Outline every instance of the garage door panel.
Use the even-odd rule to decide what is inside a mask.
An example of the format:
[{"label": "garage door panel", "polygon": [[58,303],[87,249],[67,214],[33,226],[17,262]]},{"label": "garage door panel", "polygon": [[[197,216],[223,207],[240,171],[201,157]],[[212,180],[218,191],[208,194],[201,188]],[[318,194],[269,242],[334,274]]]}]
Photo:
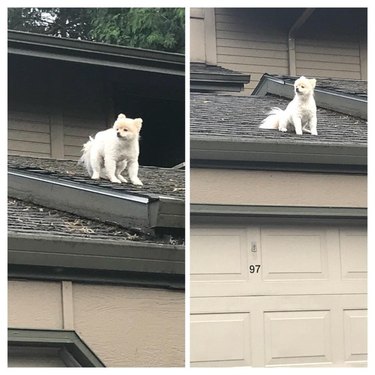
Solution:
[{"label": "garage door panel", "polygon": [[224,314],[197,314],[191,316],[191,351],[190,355],[192,364],[196,366],[219,365],[219,366],[250,365],[250,313],[226,313]]},{"label": "garage door panel", "polygon": [[353,229],[346,229],[340,228],[340,244],[341,266],[342,279],[358,279],[367,280],[367,238],[366,231],[363,229],[351,230]]},{"label": "garage door panel", "polygon": [[247,240],[246,231],[239,229],[222,228],[216,229],[195,230],[191,236],[191,270],[192,280],[215,280],[224,281],[243,280],[247,278],[247,255],[246,248]]},{"label": "garage door panel", "polygon": [[284,311],[266,312],[264,314],[266,366],[286,366],[300,364],[319,364],[331,362],[331,342],[330,311]]},{"label": "garage door panel", "polygon": [[343,311],[344,315],[344,330],[345,352],[345,361],[349,364],[361,364],[361,363],[365,364],[367,360],[367,309],[348,309]]},{"label": "garage door panel", "polygon": [[[248,343],[249,353],[247,359],[242,360],[241,364],[250,363],[254,366],[280,367],[285,366],[320,367],[365,366],[367,359],[367,296],[363,294],[350,295],[268,296],[191,298],[192,323],[191,338],[192,352],[197,342],[202,344],[202,327],[197,326],[193,329],[193,323],[196,319],[203,324],[206,319],[201,318],[207,316],[214,320],[224,321],[223,317],[228,317],[229,321],[238,316],[247,316],[250,326],[250,330],[246,329],[248,336],[243,336]],[[209,365],[216,367],[236,365],[229,360],[221,362],[216,351],[215,355],[207,358],[215,358],[215,361],[194,362],[194,365]],[[237,338],[228,336],[227,340],[221,340],[221,351],[232,351],[232,345],[238,345]],[[210,333],[212,342],[220,342],[219,338]],[[199,348],[194,355],[199,359]],[[210,342],[205,342],[203,347],[210,346]],[[208,332],[215,331],[216,327],[211,327]],[[225,331],[221,331],[221,336],[225,336]]]},{"label": "garage door panel", "polygon": [[191,296],[246,295],[269,295],[362,293],[366,291],[367,257],[366,228],[354,227],[342,227],[296,224],[294,225],[255,225],[239,228],[233,227],[220,227],[192,228],[191,253]]},{"label": "garage door panel", "polygon": [[328,272],[328,252],[326,242],[326,234],[324,230],[318,231],[304,228],[297,230],[288,227],[280,229],[275,229],[261,228],[261,245],[263,272],[262,273],[264,280],[319,279],[326,279]]}]

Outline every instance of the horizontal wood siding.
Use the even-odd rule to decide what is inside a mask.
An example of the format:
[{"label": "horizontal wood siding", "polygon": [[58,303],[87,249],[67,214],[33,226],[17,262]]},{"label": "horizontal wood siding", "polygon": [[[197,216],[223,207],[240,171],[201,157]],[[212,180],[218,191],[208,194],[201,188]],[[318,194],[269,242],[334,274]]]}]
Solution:
[{"label": "horizontal wood siding", "polygon": [[296,39],[296,61],[297,75],[302,75],[325,78],[356,79],[361,79],[360,63],[359,46],[359,42],[336,40],[338,41],[326,40]]},{"label": "horizontal wood siding", "polygon": [[249,95],[255,87],[264,73],[287,74],[288,70],[287,36],[278,30],[267,29],[267,25],[250,22],[239,16],[238,12],[232,12],[226,9],[216,9],[217,56],[218,64],[223,67],[251,75],[251,80],[249,84],[245,85],[244,95]]},{"label": "horizontal wood siding", "polygon": [[48,115],[40,112],[22,111],[10,110],[8,114],[8,150],[9,154],[26,155],[41,157],[50,157],[51,152],[50,139],[50,121]]},{"label": "horizontal wood siding", "polygon": [[[264,73],[277,74],[289,74],[288,39],[288,30],[290,26],[268,22],[264,17],[256,17],[250,12],[241,12],[236,9],[215,9],[216,34],[217,38],[217,60],[219,66],[251,75],[251,80],[240,95],[250,95]],[[296,37],[296,63],[297,75],[305,75],[311,77],[326,77],[346,79],[361,79],[360,52],[358,37],[354,35],[349,37],[335,35],[335,40],[325,32],[317,31],[313,38]]]},{"label": "horizontal wood siding", "polygon": [[106,129],[106,122],[104,116],[101,121],[100,118],[94,118],[70,116],[64,116],[64,154],[66,159],[70,159],[74,160],[78,159],[81,155],[81,150],[84,143],[88,141],[89,136],[94,136],[99,131]]}]

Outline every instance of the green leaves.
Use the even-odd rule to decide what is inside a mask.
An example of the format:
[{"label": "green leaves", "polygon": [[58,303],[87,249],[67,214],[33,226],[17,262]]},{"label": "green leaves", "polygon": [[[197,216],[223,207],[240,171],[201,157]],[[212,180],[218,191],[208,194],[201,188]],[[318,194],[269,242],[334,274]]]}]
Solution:
[{"label": "green leaves", "polygon": [[134,47],[184,53],[185,35],[185,13],[184,8],[8,8],[8,28],[10,29],[40,33],[52,35]]}]

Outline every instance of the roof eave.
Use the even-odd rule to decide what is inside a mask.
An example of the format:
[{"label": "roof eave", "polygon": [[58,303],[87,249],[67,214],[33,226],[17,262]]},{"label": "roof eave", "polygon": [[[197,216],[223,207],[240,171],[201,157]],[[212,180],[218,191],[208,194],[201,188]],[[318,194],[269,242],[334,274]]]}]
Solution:
[{"label": "roof eave", "polygon": [[192,79],[190,82],[190,88],[191,92],[240,92],[244,90],[244,83],[238,83],[234,81],[233,82],[229,81],[212,81],[196,80]]},{"label": "roof eave", "polygon": [[319,171],[331,172],[335,171],[340,172],[366,173],[367,169],[367,147],[364,145],[349,145],[321,144],[317,143],[311,144],[294,144],[271,141],[248,140],[226,137],[191,136],[191,167],[200,167],[230,168],[253,169],[269,169]]},{"label": "roof eave", "polygon": [[10,30],[8,33],[8,54],[21,55],[88,64],[113,67],[131,70],[147,71],[178,76],[185,76],[185,56],[181,54],[162,52],[150,50],[118,46],[100,43],[53,37],[39,34],[28,33]]},{"label": "roof eave", "polygon": [[254,222],[257,224],[262,223],[280,222],[287,223],[310,223],[317,222],[320,224],[324,223],[357,224],[367,224],[367,208],[361,207],[336,207],[292,206],[237,205],[201,204],[191,204],[190,210],[191,212],[191,223],[196,224],[213,223],[222,224],[235,221],[236,223],[243,222],[249,223]]},{"label": "roof eave", "polygon": [[8,262],[9,266],[8,275],[12,277],[22,277],[61,280],[65,278],[82,281],[132,284],[161,287],[184,288],[184,273],[185,269],[184,262],[185,255],[184,246],[141,242],[87,239],[35,233],[31,234],[27,233],[8,232]]}]

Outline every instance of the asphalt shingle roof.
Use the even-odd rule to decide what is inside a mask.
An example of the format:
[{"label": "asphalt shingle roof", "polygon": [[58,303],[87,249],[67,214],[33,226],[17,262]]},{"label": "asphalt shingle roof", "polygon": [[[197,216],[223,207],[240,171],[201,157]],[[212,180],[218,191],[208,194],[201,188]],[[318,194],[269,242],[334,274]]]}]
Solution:
[{"label": "asphalt shingle roof", "polygon": [[96,181],[89,178],[85,169],[82,165],[78,165],[76,161],[47,159],[10,155],[8,158],[8,167],[20,170],[27,170],[46,175],[46,174],[60,178],[81,183],[82,184],[88,184],[107,188],[111,190],[125,192],[137,195],[147,195],[152,194],[168,196],[175,198],[184,199],[185,191],[185,171],[171,168],[147,167],[140,167],[139,176],[144,185],[142,186],[137,186],[130,184],[115,184],[103,179]]},{"label": "asphalt shingle roof", "polygon": [[8,231],[18,233],[30,233],[36,235],[41,235],[45,234],[62,236],[70,238],[83,238],[100,240],[100,239],[121,241],[125,240],[157,243],[180,244],[182,240],[176,238],[166,237],[162,238],[153,236],[145,233],[136,231],[96,220],[92,220],[68,213],[15,199],[8,198]]},{"label": "asphalt shingle roof", "polygon": [[242,75],[245,77],[249,76],[240,72],[231,70],[217,65],[210,65],[203,63],[191,63],[190,66],[190,73],[193,74],[218,74],[230,76],[234,75],[237,76]]},{"label": "asphalt shingle roof", "polygon": [[292,133],[284,133],[274,130],[259,129],[259,125],[272,107],[279,107],[285,110],[289,100],[273,96],[260,97],[256,96],[238,96],[196,93],[191,93],[190,104],[190,120],[191,124],[190,132],[192,139],[196,136],[213,136],[247,140],[266,139],[284,143],[297,144],[311,143],[343,145],[358,144],[367,145],[367,124],[364,120],[329,110],[318,108],[318,137],[303,133],[302,137]]},{"label": "asphalt shingle roof", "polygon": [[[84,238],[127,240],[158,243],[179,244],[183,243],[183,236],[178,233],[174,232],[172,238],[169,234],[157,235],[152,231],[129,224],[119,223],[115,220],[99,218],[71,211],[67,206],[66,213],[64,208],[54,205],[53,201],[47,204],[48,208],[33,203],[41,203],[28,198],[16,199],[12,196],[9,201],[8,221],[8,227],[11,232],[28,233],[58,235]],[[88,177],[84,168],[75,161],[47,159],[8,155],[8,165],[12,170],[32,173],[35,177],[39,176],[52,177],[63,182],[67,181],[78,183],[83,187],[88,186],[96,186],[107,189],[109,196],[111,192],[148,198],[152,201],[161,197],[173,198],[183,205],[184,193],[184,170],[153,167],[141,167],[139,175],[145,186],[136,186],[129,184],[114,184],[107,180],[94,181]]]}]

